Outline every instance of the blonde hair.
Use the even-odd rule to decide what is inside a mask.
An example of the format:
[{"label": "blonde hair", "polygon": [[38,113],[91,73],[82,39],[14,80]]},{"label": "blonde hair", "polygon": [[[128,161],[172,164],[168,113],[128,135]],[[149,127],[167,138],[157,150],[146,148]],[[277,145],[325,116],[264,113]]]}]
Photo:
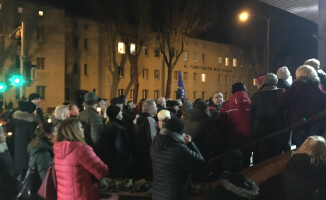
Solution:
[{"label": "blonde hair", "polygon": [[69,117],[68,112],[69,114],[69,106],[67,105],[58,105],[55,109],[53,114],[56,119],[63,120]]},{"label": "blonde hair", "polygon": [[304,142],[295,153],[296,154],[306,154],[310,156],[311,158],[311,164],[316,166],[318,165],[320,161],[326,164],[326,142],[324,137],[318,136],[309,136]]},{"label": "blonde hair", "polygon": [[316,70],[312,67],[308,65],[302,65],[304,66],[300,66],[296,71],[296,78],[303,77],[313,78],[319,81],[319,78]]},{"label": "blonde hair", "polygon": [[170,111],[166,110],[160,110],[162,111],[158,112],[157,116],[159,120],[159,121],[163,121],[166,120],[171,119]]},{"label": "blonde hair", "polygon": [[72,118],[67,118],[60,123],[58,131],[57,140],[58,142],[66,140],[71,141],[79,141],[85,143],[85,141],[83,137],[83,133],[81,129],[80,128],[81,124],[79,120]]}]

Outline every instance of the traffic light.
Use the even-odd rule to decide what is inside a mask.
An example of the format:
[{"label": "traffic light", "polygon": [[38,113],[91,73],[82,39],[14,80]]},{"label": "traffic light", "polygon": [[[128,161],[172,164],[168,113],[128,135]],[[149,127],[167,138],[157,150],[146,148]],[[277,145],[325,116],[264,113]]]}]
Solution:
[{"label": "traffic light", "polygon": [[19,86],[23,85],[24,81],[21,75],[12,75],[9,79],[11,85],[14,86]]},{"label": "traffic light", "polygon": [[4,83],[0,82],[0,92],[4,92],[7,88],[7,87]]}]

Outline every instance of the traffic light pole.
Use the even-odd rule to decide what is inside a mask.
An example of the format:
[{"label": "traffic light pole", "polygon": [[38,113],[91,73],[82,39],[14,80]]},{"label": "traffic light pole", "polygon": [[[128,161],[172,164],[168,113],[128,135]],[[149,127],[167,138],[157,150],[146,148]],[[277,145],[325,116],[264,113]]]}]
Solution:
[{"label": "traffic light pole", "polygon": [[[23,21],[21,21],[21,44],[20,61],[20,73],[22,77],[26,77],[24,75],[24,57],[25,59],[24,50],[25,34],[25,27],[24,27],[25,25]],[[20,98],[21,100],[24,95],[24,85],[23,83],[20,87]]]}]

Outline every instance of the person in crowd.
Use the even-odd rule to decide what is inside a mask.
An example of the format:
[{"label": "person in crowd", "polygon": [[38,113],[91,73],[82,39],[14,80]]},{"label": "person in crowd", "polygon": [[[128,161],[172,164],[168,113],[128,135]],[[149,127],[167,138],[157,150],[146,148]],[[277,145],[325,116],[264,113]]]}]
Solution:
[{"label": "person in crowd", "polygon": [[[287,110],[286,115],[287,125],[294,125],[316,115],[325,109],[326,97],[326,93],[321,89],[318,75],[315,69],[308,65],[303,65],[296,70],[296,79],[293,83],[289,89],[284,95],[279,98],[279,104]],[[293,132],[293,140],[294,144],[298,147],[302,144],[309,135],[313,134],[318,135],[322,135],[324,131],[323,124],[317,123]]]},{"label": "person in crowd", "polygon": [[[260,90],[253,94],[251,101],[251,117],[253,125],[252,126],[252,133],[254,138],[258,138],[266,136],[286,127],[285,118],[285,114],[283,109],[278,105],[277,100],[278,96],[286,91],[283,89],[278,89],[277,86],[278,80],[276,75],[272,73],[267,73],[264,77],[263,81],[263,85]],[[289,151],[291,147],[291,140],[290,133],[284,133],[284,135],[267,140],[264,143],[263,141],[257,144],[254,149],[253,160],[254,164],[258,163],[265,160],[282,153],[284,151]]]},{"label": "person in crowd", "polygon": [[[227,119],[227,135],[229,148],[236,148],[243,145],[247,143],[251,140],[251,112],[250,114],[251,101],[248,96],[246,87],[242,82],[238,82],[232,85],[232,94],[229,98],[228,101],[223,104],[221,111],[221,115],[225,115]],[[243,162],[244,160],[244,167],[249,167],[250,164],[251,150],[247,149],[242,151],[244,157]]]},{"label": "person in crowd", "polygon": [[125,124],[129,126],[129,124],[131,125],[132,118],[131,120],[130,115],[131,114],[128,109],[127,103],[127,99],[125,95],[121,95],[118,97],[119,99],[122,104],[122,109],[123,119],[125,123]]},{"label": "person in crowd", "polygon": [[164,97],[160,97],[156,100],[157,106],[157,112],[161,112],[159,111],[164,110],[166,109],[166,99]]},{"label": "person in crowd", "polygon": [[110,101],[110,105],[120,107],[122,110],[123,106],[123,102],[121,101],[122,100],[117,97],[113,97]]},{"label": "person in crowd", "polygon": [[77,105],[73,104],[69,104],[68,106],[69,106],[70,117],[77,118],[78,118],[79,114],[79,109]]},{"label": "person in crowd", "polygon": [[29,156],[27,152],[27,147],[29,143],[34,137],[34,132],[37,126],[36,107],[31,101],[26,102],[22,101],[19,104],[19,109],[13,115],[14,124],[15,128],[15,133],[14,135],[15,139],[14,162],[16,171],[18,175],[18,180],[23,180],[28,169],[28,164]]},{"label": "person in crowd", "polygon": [[222,107],[223,101],[223,94],[220,92],[215,92],[210,99],[209,104],[209,108],[207,109],[212,110],[220,111]]},{"label": "person in crowd", "polygon": [[166,103],[166,107],[168,111],[169,110],[171,114],[171,116],[175,117],[177,116],[177,112],[179,109],[179,105],[177,101],[172,100],[168,100]]},{"label": "person in crowd", "polygon": [[115,178],[121,178],[126,177],[128,168],[130,161],[129,159],[130,155],[129,143],[130,141],[129,136],[124,126],[122,110],[118,107],[112,105],[107,108],[106,113],[110,121],[106,125],[102,137],[100,141],[100,145],[103,155],[102,161],[107,164],[110,170],[110,177]]},{"label": "person in crowd", "polygon": [[43,112],[41,107],[40,106],[41,102],[41,98],[39,94],[37,93],[31,93],[28,98],[28,101],[33,103],[36,106],[38,123],[43,123],[44,121]]},{"label": "person in crowd", "polygon": [[244,175],[242,171],[243,156],[240,150],[236,149],[230,152],[222,161],[224,171],[223,171],[219,180],[221,184],[217,186],[214,190],[208,193],[206,200],[245,200],[254,199],[258,197],[259,193],[259,186],[255,182]]},{"label": "person in crowd", "polygon": [[190,135],[188,134],[183,134],[184,126],[182,121],[177,118],[171,118],[166,122],[166,126],[155,136],[150,150],[153,167],[153,177],[152,200],[165,200],[169,199],[178,200],[184,200],[189,199],[189,192],[191,180],[191,175],[198,165],[199,164],[204,162],[204,159],[200,152],[197,148]]},{"label": "person in crowd", "polygon": [[[100,196],[97,187],[97,185],[94,181],[94,177],[98,180],[108,175],[108,168],[96,155],[91,147],[86,144],[83,135],[82,124],[77,119],[69,118],[61,122],[58,130],[57,141],[53,146],[54,156],[54,167],[56,172],[57,184],[57,200],[76,200],[80,199],[89,200],[100,200]],[[89,100],[88,97],[85,99]]]},{"label": "person in crowd", "polygon": [[304,63],[304,65],[308,65],[314,68],[317,72],[317,74],[320,80],[320,84],[322,85],[324,90],[326,90],[326,74],[323,70],[323,69],[320,68],[320,61],[314,58],[313,58],[306,60]]},{"label": "person in crowd", "polygon": [[48,169],[48,168],[53,162],[53,151],[52,144],[56,141],[57,133],[57,127],[52,123],[46,123],[42,124],[39,124],[35,131],[35,135],[36,135],[33,140],[29,143],[27,149],[29,156],[29,168],[32,168],[33,166],[37,166],[37,171],[42,181]]},{"label": "person in crowd", "polygon": [[188,117],[188,113],[193,109],[193,103],[189,101],[185,101],[182,105],[180,110],[181,110],[182,113],[181,120],[185,121]]},{"label": "person in crowd", "polygon": [[167,121],[167,120],[171,119],[170,111],[166,110],[161,110],[160,113],[159,111],[157,115],[158,119],[158,126],[160,130],[164,128]]},{"label": "person in crowd", "polygon": [[326,143],[325,138],[318,136],[309,136],[300,147],[298,150],[293,153],[291,158],[282,174],[282,186],[285,196],[284,200],[321,200],[325,199],[326,193]]},{"label": "person in crowd", "polygon": [[130,113],[132,113],[132,112],[135,107],[135,105],[133,101],[129,100],[127,103],[127,107]]},{"label": "person in crowd", "polygon": [[133,145],[133,156],[135,163],[135,168],[136,174],[135,174],[137,178],[152,178],[152,168],[150,156],[150,147],[152,143],[153,137],[157,134],[158,128],[155,119],[153,118],[157,113],[157,109],[155,101],[148,99],[144,101],[142,108],[143,112],[140,115],[137,120],[135,134],[133,140],[134,144]]},{"label": "person in crowd", "polygon": [[86,93],[84,96],[85,103],[86,105],[85,110],[80,113],[79,117],[80,121],[84,124],[87,129],[86,131],[85,129],[85,138],[87,143],[91,146],[96,149],[96,145],[97,145],[101,137],[102,132],[104,128],[102,117],[97,113],[96,109],[98,102],[98,96],[94,93]]},{"label": "person in crowd", "polygon": [[181,107],[183,103],[184,102],[180,99],[176,99],[176,101],[178,105],[178,109],[176,115],[179,119],[183,116],[182,115]]},{"label": "person in crowd", "polygon": [[278,69],[276,74],[278,79],[277,86],[279,88],[285,88],[283,89],[287,90],[289,89],[291,85],[289,81],[288,81],[291,75],[291,74],[289,70],[286,66],[283,66]]},{"label": "person in crowd", "polygon": [[2,199],[6,199],[11,200],[15,199],[17,182],[15,177],[15,173],[13,165],[13,161],[9,153],[8,148],[6,142],[6,134],[2,126],[0,126],[0,195]]},{"label": "person in crowd", "polygon": [[70,117],[70,115],[69,106],[67,105],[57,105],[53,113],[54,118],[53,122],[55,125],[59,125],[60,122],[69,117]]}]

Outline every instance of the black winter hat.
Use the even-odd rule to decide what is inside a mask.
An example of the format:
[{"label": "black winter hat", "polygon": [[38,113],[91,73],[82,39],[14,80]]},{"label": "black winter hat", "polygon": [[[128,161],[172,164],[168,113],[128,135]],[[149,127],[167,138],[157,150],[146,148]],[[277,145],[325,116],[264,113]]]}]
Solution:
[{"label": "black winter hat", "polygon": [[167,102],[166,100],[166,106],[169,107],[179,106],[179,103],[178,105],[177,101],[172,100],[168,100]]},{"label": "black winter hat", "polygon": [[110,102],[111,105],[114,106],[118,104],[122,104],[123,102],[117,97],[115,97],[111,99]]},{"label": "black winter hat", "polygon": [[116,106],[112,106],[112,105],[108,107],[106,111],[107,116],[111,119],[115,119],[119,113],[121,109],[119,108],[121,107]]},{"label": "black winter hat", "polygon": [[40,98],[40,95],[37,93],[31,93],[28,98],[28,101],[32,101],[32,100]]},{"label": "black winter hat", "polygon": [[197,99],[196,99],[193,105],[193,109],[194,108],[201,110],[206,110],[208,107],[208,105],[206,101],[200,98],[199,98]]},{"label": "black winter hat", "polygon": [[36,105],[33,103],[29,101],[26,102],[22,101],[20,103],[19,101],[19,106],[20,110],[24,112],[33,113],[36,109]]},{"label": "black winter hat", "polygon": [[181,134],[182,133],[184,129],[184,125],[182,121],[179,119],[174,117],[170,119],[166,122],[165,127],[167,129],[171,131],[176,132]]},{"label": "black winter hat", "polygon": [[232,85],[232,94],[236,93],[234,92],[243,91],[247,91],[247,90],[244,84],[240,82],[238,82]]},{"label": "black winter hat", "polygon": [[227,155],[223,161],[223,165],[224,171],[233,172],[237,173],[238,172],[242,172],[243,160],[243,156],[242,152],[238,149],[234,149]]}]

